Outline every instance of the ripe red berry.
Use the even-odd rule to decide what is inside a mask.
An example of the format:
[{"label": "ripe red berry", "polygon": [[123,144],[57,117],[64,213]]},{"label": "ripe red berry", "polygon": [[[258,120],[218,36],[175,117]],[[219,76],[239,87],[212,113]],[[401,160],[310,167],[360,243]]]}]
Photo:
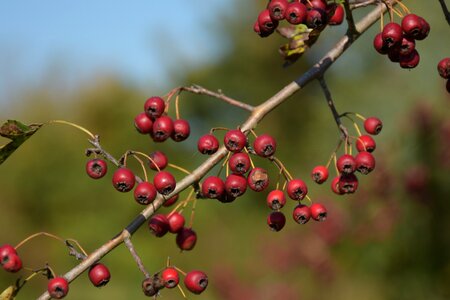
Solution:
[{"label": "ripe red berry", "polygon": [[400,57],[405,57],[411,55],[411,54],[415,49],[415,40],[409,37],[405,37],[405,35],[402,39],[401,43],[397,46]]},{"label": "ripe red berry", "polygon": [[257,20],[258,24],[261,34],[268,35],[272,33],[276,28],[278,25],[278,21],[274,20],[270,17],[270,13],[268,9],[264,9],[266,10],[261,11],[259,15]]},{"label": "ripe red berry", "polygon": [[22,267],[22,262],[14,247],[8,244],[5,244],[0,247],[0,263],[5,271],[14,273],[19,271]]},{"label": "ripe red berry", "polygon": [[359,152],[363,151],[372,152],[376,149],[376,144],[373,138],[368,135],[361,135],[356,141],[356,147]]},{"label": "ripe red berry", "polygon": [[324,166],[320,166],[322,165],[314,167],[311,173],[312,180],[319,184],[321,184],[327,180],[329,175],[329,173],[328,169]]},{"label": "ripe red berry", "polygon": [[333,13],[329,19],[328,22],[329,25],[334,26],[342,24],[345,14],[343,6],[339,4],[335,3],[332,3],[327,6],[327,12],[328,12],[329,16],[332,11]]},{"label": "ripe red berry", "polygon": [[235,174],[231,174],[229,175],[228,175],[225,181],[225,189],[226,193],[230,195],[235,198],[236,198],[244,194],[247,188],[247,180],[243,175]]},{"label": "ripe red berry", "polygon": [[183,228],[185,224],[185,220],[184,216],[177,212],[170,213],[167,217],[169,225],[169,232],[173,233],[177,233],[178,232]]},{"label": "ripe red berry", "polygon": [[152,133],[152,137],[155,142],[162,142],[168,139],[172,134],[174,130],[174,125],[172,119],[168,116],[162,116],[158,118],[153,122]]},{"label": "ripe red berry", "polygon": [[102,178],[107,172],[107,164],[104,160],[96,158],[89,160],[86,164],[86,171],[89,177],[96,179]]},{"label": "ripe red berry", "polygon": [[173,122],[173,131],[171,137],[174,141],[179,142],[186,140],[190,135],[190,127],[189,122],[183,119],[178,119]]},{"label": "ripe red berry", "polygon": [[144,105],[144,110],[148,117],[152,118],[150,119],[155,119],[161,117],[165,109],[165,103],[163,99],[159,97],[155,96],[157,97],[152,97],[146,100],[145,104]]},{"label": "ripe red berry", "polygon": [[261,168],[257,167],[253,169],[252,169],[248,175],[247,178],[248,187],[257,192],[260,192],[264,190],[269,184],[269,177],[267,171]]},{"label": "ripe red berry", "polygon": [[223,181],[220,177],[214,176],[208,176],[203,182],[201,187],[203,196],[207,198],[213,199],[217,199],[221,197],[225,192],[225,185]]},{"label": "ripe red berry", "polygon": [[123,167],[117,169],[114,173],[112,178],[112,182],[117,191],[123,192],[127,192],[134,188],[135,182],[135,175],[130,169]]},{"label": "ripe red berry", "polygon": [[253,148],[257,155],[261,156],[262,157],[269,157],[275,154],[277,144],[276,143],[275,139],[271,136],[266,134],[261,134],[263,135],[260,135],[255,139],[253,144]]},{"label": "ripe red berry", "polygon": [[285,225],[286,221],[286,219],[283,213],[279,211],[273,211],[268,215],[267,222],[268,226],[269,224],[270,229],[277,232],[281,230]]},{"label": "ripe red berry", "polygon": [[152,160],[149,161],[149,167],[153,170],[161,170],[165,169],[168,164],[168,159],[166,155],[161,151],[155,151],[151,153],[150,152],[149,156]]},{"label": "ripe red berry", "polygon": [[382,38],[384,42],[385,45],[389,48],[391,48],[395,46],[400,44],[403,37],[403,34],[402,27],[398,24],[394,22],[390,22],[385,25],[382,32]]},{"label": "ripe red berry", "polygon": [[362,151],[357,154],[355,158],[357,172],[358,170],[360,173],[365,175],[371,172],[375,167],[375,159],[371,153],[364,151]]},{"label": "ripe red berry", "polygon": [[336,166],[339,172],[345,174],[349,174],[353,173],[356,169],[356,164],[355,159],[352,155],[346,154],[344,154],[337,159]]},{"label": "ripe red berry", "polygon": [[149,134],[152,130],[153,126],[153,122],[151,118],[147,116],[148,115],[144,112],[140,113],[134,118],[134,123],[135,127],[139,133],[144,134]]},{"label": "ripe red berry", "polygon": [[382,34],[381,32],[377,34],[374,39],[373,44],[374,47],[377,52],[383,55],[388,54],[389,50],[389,49],[385,43],[382,38]]},{"label": "ripe red berry", "polygon": [[376,117],[368,117],[364,122],[364,127],[365,131],[369,134],[376,135],[380,133],[382,129],[383,125],[381,121],[381,120]]},{"label": "ripe red berry", "polygon": [[293,179],[288,182],[287,187],[287,192],[289,197],[294,200],[302,200],[307,195],[308,191],[306,183],[303,180],[299,179]]},{"label": "ripe red berry", "polygon": [[244,152],[239,152],[237,153],[233,153],[230,158],[228,162],[228,165],[231,171],[236,174],[243,174],[247,173],[251,166],[250,158],[248,154]]},{"label": "ripe red berry", "polygon": [[232,129],[234,130],[230,130],[225,134],[224,139],[224,144],[227,149],[232,152],[239,152],[243,150],[247,143],[247,138],[245,134],[241,131],[237,129]]},{"label": "ripe red berry", "polygon": [[144,205],[147,205],[151,203],[156,198],[157,192],[157,191],[153,184],[145,181],[143,182],[139,182],[134,191],[134,197],[137,203]]},{"label": "ripe red berry", "polygon": [[272,20],[277,20],[277,21],[281,20],[285,18],[285,13],[289,3],[287,0],[271,0],[266,8],[269,10],[269,14]]},{"label": "ripe red berry", "polygon": [[217,138],[214,135],[210,134],[206,134],[199,138],[197,145],[198,149],[200,153],[209,155],[213,154],[217,151],[219,147],[219,143]]},{"label": "ripe red berry", "polygon": [[306,21],[307,13],[307,8],[303,3],[295,2],[291,2],[288,6],[285,13],[285,17],[288,22],[295,25],[298,24],[303,23]]},{"label": "ripe red berry", "polygon": [[321,27],[326,24],[327,20],[327,18],[324,10],[320,9],[313,8],[313,9],[308,10],[306,20],[306,24],[308,28],[316,29],[317,28]]},{"label": "ripe red berry", "polygon": [[404,56],[400,55],[400,57],[399,62],[401,67],[404,68],[409,69],[414,68],[419,64],[420,60],[420,56],[417,50],[413,50],[409,55]]},{"label": "ripe red berry", "polygon": [[334,177],[331,183],[331,188],[334,193],[338,195],[342,195],[345,193],[339,189],[339,184],[340,176],[335,176],[337,177]]},{"label": "ripe red berry", "polygon": [[178,231],[176,238],[176,243],[178,247],[182,250],[187,250],[185,251],[191,250],[193,249],[195,245],[197,240],[197,236],[195,231],[190,228],[183,227],[180,231]]},{"label": "ripe red berry", "polygon": [[152,234],[153,234],[158,237],[161,237],[165,235],[169,230],[169,222],[166,216],[162,214],[156,214],[150,218],[148,222],[148,226]]},{"label": "ripe red berry", "polygon": [[311,216],[314,220],[319,221],[321,222],[326,220],[327,216],[327,211],[324,205],[323,205],[319,203],[313,203],[310,207],[311,212]]},{"label": "ripe red berry", "polygon": [[421,17],[414,14],[409,14],[405,16],[404,16],[401,23],[401,26],[406,35],[417,40],[422,40],[427,37],[430,30],[430,27],[428,23]]},{"label": "ripe red berry", "polygon": [[175,268],[171,267],[166,267],[161,273],[161,277],[164,283],[164,286],[167,288],[173,288],[177,286],[179,282],[179,276],[178,272]]},{"label": "ripe red berry", "polygon": [[68,282],[65,278],[61,277],[56,277],[51,279],[50,279],[47,286],[47,290],[51,298],[60,299],[64,298],[67,294],[69,290],[69,286]]},{"label": "ripe red berry", "polygon": [[343,193],[347,193],[345,194],[357,192],[356,191],[358,187],[358,180],[355,174],[351,173],[353,174],[342,174],[339,178],[338,185],[338,189]]},{"label": "ripe red berry", "polygon": [[430,26],[429,24],[424,18],[420,17],[421,28],[420,32],[421,33],[414,38],[417,40],[421,40],[425,39],[428,35],[430,31]]},{"label": "ripe red berry", "polygon": [[164,207],[169,207],[173,205],[175,203],[176,203],[179,197],[178,193],[177,195],[176,193],[175,195],[166,200],[163,204]]},{"label": "ripe red berry", "polygon": [[111,277],[109,270],[104,264],[100,263],[95,263],[97,264],[92,265],[89,270],[89,278],[92,283],[95,287],[101,287],[106,285],[109,281]]},{"label": "ripe red berry", "polygon": [[286,203],[286,198],[283,191],[279,190],[272,190],[267,196],[266,201],[268,206],[273,210],[278,210],[282,208]]},{"label": "ripe red berry", "polygon": [[442,59],[438,64],[437,68],[440,76],[445,79],[450,79],[450,57],[449,57]]},{"label": "ripe red berry", "polygon": [[302,2],[306,2],[306,7],[309,9],[319,9],[323,11],[325,11],[327,8],[327,4],[326,0],[307,0],[309,1],[304,1]]},{"label": "ripe red berry", "polygon": [[17,252],[15,248],[11,245],[9,244],[5,244],[0,247],[0,263],[3,264],[7,259],[8,261],[8,256],[12,254],[17,254]]},{"label": "ripe red berry", "polygon": [[196,270],[194,270],[187,273],[184,280],[184,284],[189,291],[195,294],[199,294],[201,293],[207,288],[208,284],[208,278],[206,274],[204,272]]},{"label": "ripe red berry", "polygon": [[300,204],[296,206],[293,211],[293,218],[295,221],[296,222],[300,224],[304,224],[308,222],[309,221],[311,216],[311,212],[310,207],[307,206],[302,204]]},{"label": "ripe red berry", "polygon": [[156,189],[159,193],[163,195],[167,195],[174,191],[174,190],[176,186],[176,181],[174,177],[170,172],[166,171],[160,171],[155,174],[155,175],[153,179],[153,183]]}]

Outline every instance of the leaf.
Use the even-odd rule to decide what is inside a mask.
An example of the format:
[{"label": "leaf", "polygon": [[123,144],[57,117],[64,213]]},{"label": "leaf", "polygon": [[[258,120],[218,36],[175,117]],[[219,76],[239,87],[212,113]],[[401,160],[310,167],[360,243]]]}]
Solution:
[{"label": "leaf", "polygon": [[9,120],[0,127],[0,136],[2,136],[13,140],[7,144],[0,147],[0,165],[16,150],[43,125],[44,124],[36,124],[26,125],[18,121],[14,120]]},{"label": "leaf", "polygon": [[3,291],[0,295],[0,300],[14,300],[14,298],[16,294],[16,290],[17,290],[16,286],[12,285],[11,285]]}]

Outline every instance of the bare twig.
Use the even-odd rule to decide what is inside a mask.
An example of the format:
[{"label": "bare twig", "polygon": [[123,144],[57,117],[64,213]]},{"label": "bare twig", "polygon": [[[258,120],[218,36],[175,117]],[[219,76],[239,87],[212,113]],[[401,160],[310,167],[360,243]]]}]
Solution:
[{"label": "bare twig", "polygon": [[349,1],[349,5],[351,10],[357,9],[363,7],[370,6],[368,5],[373,5],[381,2],[379,1],[381,0],[357,0],[353,1]]},{"label": "bare twig", "polygon": [[146,270],[144,265],[140,257],[137,253],[130,239],[130,235],[129,235],[125,238],[124,243],[129,250],[131,254],[136,262],[138,266],[138,267],[145,276],[147,278],[151,277],[150,276],[150,273]]},{"label": "bare twig", "polygon": [[450,25],[450,13],[445,2],[445,0],[439,0],[439,2],[441,6],[446,19],[448,24]]},{"label": "bare twig", "polygon": [[350,7],[349,0],[345,0],[343,3],[343,4],[345,11],[346,18],[348,26],[348,35],[353,41],[357,35],[358,34],[356,29],[352,11]]}]

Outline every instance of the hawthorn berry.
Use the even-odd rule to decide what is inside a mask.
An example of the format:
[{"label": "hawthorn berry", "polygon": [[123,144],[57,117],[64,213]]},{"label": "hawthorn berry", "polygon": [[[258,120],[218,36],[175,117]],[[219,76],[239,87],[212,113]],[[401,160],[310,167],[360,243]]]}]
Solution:
[{"label": "hawthorn berry", "polygon": [[327,216],[327,211],[324,205],[323,205],[319,203],[313,203],[310,207],[311,212],[311,216],[314,220],[319,221],[321,222],[326,220]]},{"label": "hawthorn berry", "polygon": [[178,272],[175,268],[171,267],[166,267],[161,273],[161,278],[164,283],[164,286],[167,288],[173,288],[177,286],[179,282],[179,276]]},{"label": "hawthorn berry", "polygon": [[135,176],[133,172],[129,169],[125,167],[119,167],[114,173],[112,178],[112,182],[117,191],[124,192],[129,192],[134,187],[135,183]]},{"label": "hawthorn berry", "polygon": [[253,144],[253,148],[257,155],[261,156],[262,157],[269,157],[275,154],[277,144],[276,143],[275,139],[271,136],[266,134],[261,134],[263,135],[260,135],[255,139]]},{"label": "hawthorn berry", "polygon": [[406,57],[412,54],[415,49],[415,40],[411,38],[403,36],[401,43],[397,46],[400,57]]},{"label": "hawthorn berry", "polygon": [[164,207],[169,207],[175,203],[176,203],[179,197],[178,193],[177,195],[176,193],[175,195],[166,200],[163,204]]},{"label": "hawthorn berry", "polygon": [[401,67],[404,68],[409,69],[414,68],[419,64],[420,60],[420,56],[417,50],[413,50],[409,55],[404,56],[400,55],[400,57],[399,62]]},{"label": "hawthorn berry", "polygon": [[296,222],[300,224],[304,224],[308,222],[310,220],[311,216],[311,211],[310,207],[307,206],[302,204],[300,204],[296,206],[293,211],[293,218],[295,221]]},{"label": "hawthorn berry", "polygon": [[353,173],[356,169],[356,164],[355,159],[352,155],[346,154],[344,154],[337,159],[336,166],[339,172],[345,174],[349,174]]},{"label": "hawthorn berry", "polygon": [[208,284],[208,279],[207,275],[203,272],[198,270],[194,270],[187,273],[184,279],[184,284],[187,289],[191,292],[195,294],[199,294],[201,293],[207,288]]},{"label": "hawthorn berry", "polygon": [[240,152],[236,153],[233,153],[230,158],[228,162],[228,165],[231,171],[236,174],[243,174],[247,173],[251,166],[251,163],[250,158],[248,154],[244,152]]},{"label": "hawthorn berry", "polygon": [[356,141],[356,147],[358,151],[359,152],[363,151],[372,152],[375,150],[376,146],[376,144],[373,138],[368,135],[361,135]]},{"label": "hawthorn berry", "polygon": [[306,25],[310,28],[315,29],[321,27],[326,24],[326,16],[324,10],[323,10],[315,8],[308,10],[306,18]]},{"label": "hawthorn berry", "polygon": [[151,118],[144,112],[140,113],[134,118],[134,123],[135,127],[139,133],[144,134],[149,134],[152,130],[153,126],[153,122]]},{"label": "hawthorn berry", "polygon": [[344,192],[339,189],[339,184],[340,176],[335,176],[337,177],[334,177],[331,183],[331,188],[334,193],[338,195],[342,195],[345,194]]},{"label": "hawthorn berry", "polygon": [[364,120],[364,128],[367,133],[372,135],[376,135],[380,133],[382,129],[383,125],[381,121],[381,120],[376,117],[370,117]]},{"label": "hawthorn berry", "polygon": [[102,178],[107,172],[107,164],[104,160],[96,158],[89,160],[86,164],[86,171],[89,177],[96,179]]},{"label": "hawthorn berry", "polygon": [[306,21],[307,13],[308,13],[307,8],[303,3],[297,2],[291,2],[286,9],[285,16],[286,20],[291,24],[295,25],[298,24],[303,23]]},{"label": "hawthorn berry", "polygon": [[247,143],[247,138],[245,134],[241,131],[237,129],[227,131],[224,137],[224,144],[227,149],[232,152],[239,152],[243,150]]},{"label": "hawthorn berry", "polygon": [[144,181],[139,183],[138,184],[134,190],[134,197],[137,203],[144,205],[147,205],[151,203],[156,198],[157,192],[156,187],[155,189],[154,185],[149,182]]},{"label": "hawthorn berry", "polygon": [[383,28],[382,33],[382,38],[385,45],[389,48],[391,48],[401,43],[401,42],[403,35],[402,27],[398,24],[394,22],[391,22],[386,24]]},{"label": "hawthorn berry", "polygon": [[442,59],[437,66],[438,72],[441,77],[445,79],[450,79],[450,57],[449,57]]},{"label": "hawthorn berry", "polygon": [[333,3],[331,3],[331,4],[327,6],[327,11],[329,16],[331,13],[331,16],[328,21],[328,24],[332,26],[334,26],[342,24],[345,15],[344,8],[341,4]]},{"label": "hawthorn berry", "polygon": [[269,224],[270,229],[277,232],[281,230],[285,225],[286,221],[286,219],[283,213],[279,211],[273,211],[268,215],[267,222],[268,226]]},{"label": "hawthorn berry", "polygon": [[248,188],[249,187],[256,192],[260,192],[264,190],[269,184],[269,178],[268,174],[266,170],[262,168],[256,167],[251,170],[247,177]]},{"label": "hawthorn berry", "polygon": [[22,267],[22,262],[15,248],[9,244],[5,244],[0,247],[0,263],[5,271],[14,273],[19,271]]},{"label": "hawthorn berry", "polygon": [[355,174],[351,173],[353,174],[343,174],[339,177],[338,186],[339,190],[342,192],[347,194],[356,192],[356,191],[358,187],[358,180]]},{"label": "hawthorn berry", "polygon": [[312,9],[318,9],[324,11],[327,9],[327,2],[324,0],[310,0],[306,1],[306,7],[311,10]]},{"label": "hawthorn berry", "polygon": [[174,141],[179,142],[186,140],[190,135],[190,126],[189,122],[183,119],[176,119],[178,120],[173,121],[173,131],[171,137]]},{"label": "hawthorn berry", "polygon": [[2,263],[8,259],[8,256],[12,254],[16,254],[17,256],[17,252],[16,250],[12,245],[8,244],[5,244],[0,247],[0,263]]},{"label": "hawthorn berry", "polygon": [[243,175],[235,174],[231,174],[227,176],[227,177],[224,184],[226,193],[230,195],[235,198],[236,198],[244,194],[247,188],[247,180]]},{"label": "hawthorn berry", "polygon": [[278,210],[282,208],[286,203],[286,198],[284,192],[280,190],[272,190],[267,196],[266,201],[268,206],[273,210]]},{"label": "hawthorn berry", "polygon": [[152,233],[157,237],[161,237],[165,235],[169,230],[169,222],[166,216],[162,214],[156,214],[150,218],[148,222],[148,226],[151,232]]},{"label": "hawthorn berry", "polygon": [[149,277],[144,279],[142,282],[142,289],[145,295],[150,297],[155,296],[157,296],[159,291],[163,288],[164,288],[164,283],[162,279],[162,277],[161,279],[157,273],[153,277]]},{"label": "hawthorn berry", "polygon": [[421,33],[414,38],[417,40],[421,40],[425,39],[428,35],[430,31],[430,26],[429,24],[424,18],[420,17],[421,28],[420,32]]},{"label": "hawthorn berry", "polygon": [[382,34],[380,31],[375,37],[373,41],[373,45],[376,51],[381,54],[384,55],[388,54],[389,50],[389,49],[383,40],[382,35]]},{"label": "hawthorn berry", "polygon": [[311,177],[316,183],[321,184],[327,180],[329,175],[329,171],[328,170],[325,166],[320,165],[315,167],[314,167],[311,173]]},{"label": "hawthorn berry", "polygon": [[185,219],[183,215],[177,212],[172,212],[174,213],[170,213],[167,217],[169,226],[169,232],[173,233],[177,233],[178,232],[184,227],[185,223]]},{"label": "hawthorn berry", "polygon": [[159,193],[163,195],[167,195],[174,191],[174,190],[176,186],[176,181],[174,177],[170,172],[166,171],[160,171],[155,174],[155,175],[153,179],[153,184],[156,189]]},{"label": "hawthorn berry", "polygon": [[270,1],[267,7],[269,11],[270,18],[273,20],[277,20],[277,21],[281,20],[285,18],[285,14],[289,3],[287,0],[273,0],[271,1]]},{"label": "hawthorn berry", "polygon": [[51,298],[60,299],[64,298],[68,293],[69,289],[69,285],[67,280],[65,278],[61,277],[56,277],[51,279],[50,279],[47,286],[47,290]]},{"label": "hawthorn berry", "polygon": [[176,241],[177,246],[182,250],[187,250],[185,251],[191,250],[193,249],[195,245],[197,240],[197,236],[195,231],[190,228],[183,227],[180,231],[177,232]]},{"label": "hawthorn berry", "polygon": [[375,167],[375,159],[372,154],[366,151],[362,151],[357,154],[355,158],[356,166],[356,170],[365,175],[371,172]]},{"label": "hawthorn berry", "polygon": [[287,193],[290,198],[294,200],[302,200],[307,195],[308,191],[306,184],[303,180],[299,179],[293,179],[288,182],[287,187]]},{"label": "hawthorn berry", "polygon": [[225,184],[221,178],[216,176],[208,176],[203,182],[201,186],[203,196],[207,198],[213,199],[217,199],[221,197],[225,192]]},{"label": "hawthorn berry", "polygon": [[270,13],[268,9],[264,9],[266,10],[261,11],[257,19],[259,29],[261,33],[262,34],[266,35],[270,35],[276,29],[278,25],[278,21],[274,19],[271,18]]},{"label": "hawthorn berry", "polygon": [[213,154],[218,150],[219,146],[219,142],[217,138],[212,134],[206,134],[199,138],[197,145],[197,147],[200,153],[209,155]]},{"label": "hawthorn berry", "polygon": [[149,165],[150,169],[155,170],[162,170],[166,168],[168,164],[168,159],[166,155],[161,151],[155,151],[151,153],[150,152],[149,157],[152,159],[150,160],[149,161]]},{"label": "hawthorn berry", "polygon": [[100,263],[96,263],[90,267],[88,275],[90,280],[95,287],[101,287],[106,285],[109,281],[111,277],[109,270],[104,264]]},{"label": "hawthorn berry", "polygon": [[161,117],[165,109],[165,103],[163,99],[160,97],[157,96],[147,99],[144,105],[144,110],[147,116],[153,120],[158,118]]},{"label": "hawthorn berry", "polygon": [[162,142],[166,140],[170,137],[172,136],[174,129],[174,125],[172,119],[168,116],[162,116],[158,118],[153,122],[152,133],[152,137],[155,142]]}]

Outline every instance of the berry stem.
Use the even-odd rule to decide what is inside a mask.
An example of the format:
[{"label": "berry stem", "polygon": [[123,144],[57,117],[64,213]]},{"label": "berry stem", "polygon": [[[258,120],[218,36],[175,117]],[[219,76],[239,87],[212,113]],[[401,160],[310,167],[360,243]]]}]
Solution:
[{"label": "berry stem", "polygon": [[174,213],[176,211],[182,206],[183,206],[182,210],[180,210],[180,212],[186,207],[188,202],[196,198],[191,198],[195,190],[193,188],[189,193],[187,198],[179,203],[175,207],[168,215],[170,215]]},{"label": "berry stem", "polygon": [[[128,150],[129,154],[133,154],[136,159],[138,159],[135,155],[135,154],[140,155],[144,157],[150,161],[156,168],[158,172],[161,171],[159,167],[155,161],[148,155],[142,152],[132,150]],[[145,170],[143,163],[142,165],[144,169],[145,177],[146,182],[147,180],[147,178]]]},{"label": "berry stem", "polygon": [[184,299],[188,299],[185,293],[180,285],[178,284],[177,286]]},{"label": "berry stem", "polygon": [[189,175],[191,174],[192,173],[187,170],[177,165],[170,163],[168,163],[168,166],[172,168],[180,171],[188,175]]},{"label": "berry stem", "polygon": [[176,119],[180,119],[179,106],[179,101],[180,93],[178,93],[175,99],[175,105]]},{"label": "berry stem", "polygon": [[197,198],[194,198],[191,210],[189,225],[189,226],[187,227],[192,228],[195,215],[196,204],[197,202]]},{"label": "berry stem", "polygon": [[95,135],[85,128],[79,125],[68,121],[62,120],[51,120],[46,123],[48,124],[63,124],[71,126],[80,130],[84,132],[89,135],[91,139],[95,139],[96,137]]},{"label": "berry stem", "polygon": [[174,268],[184,276],[188,275],[187,274],[187,273],[178,267],[177,266],[173,266]]},{"label": "berry stem", "polygon": [[272,157],[268,159],[273,162],[279,169],[284,175],[287,181],[292,180],[293,178],[292,176],[281,161],[277,158],[278,157],[273,156]]},{"label": "berry stem", "polygon": [[146,270],[140,257],[137,253],[132,243],[130,238],[130,234],[128,232],[128,234],[124,239],[124,243],[130,252],[138,266],[138,267],[142,273],[143,273],[146,278],[149,278],[150,276],[149,272]]},{"label": "berry stem", "polygon": [[52,234],[45,232],[39,232],[29,236],[23,240],[18,244],[15,247],[16,250],[22,246],[26,243],[35,238],[41,236],[46,236],[57,240],[65,244],[65,240],[62,238],[53,234]]},{"label": "berry stem", "polygon": [[133,157],[137,160],[142,168],[144,175],[144,180],[147,181],[148,181],[148,178],[146,169],[144,163],[136,154],[137,153],[133,153]]}]

